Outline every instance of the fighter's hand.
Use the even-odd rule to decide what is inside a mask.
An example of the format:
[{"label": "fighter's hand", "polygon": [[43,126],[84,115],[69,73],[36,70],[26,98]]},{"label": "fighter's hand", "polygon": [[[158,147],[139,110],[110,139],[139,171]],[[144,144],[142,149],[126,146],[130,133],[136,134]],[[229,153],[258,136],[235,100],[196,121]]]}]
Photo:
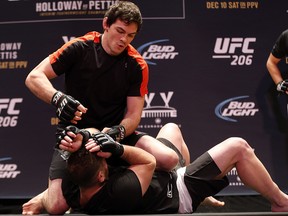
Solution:
[{"label": "fighter's hand", "polygon": [[104,128],[103,131],[104,133],[104,129],[105,129],[105,133],[106,133],[112,138],[116,141],[118,142],[122,141],[125,137],[126,131],[124,126],[122,125],[116,125],[110,128],[111,129]]},{"label": "fighter's hand", "polygon": [[221,207],[225,205],[225,202],[221,201],[217,199],[212,196],[208,196],[210,197],[206,197],[202,203],[201,204],[201,205],[210,206]]},{"label": "fighter's hand", "polygon": [[91,138],[91,139],[88,140],[85,146],[86,150],[90,151],[88,152],[93,152],[97,154],[100,157],[107,158],[111,157],[112,154],[109,152],[102,152],[100,147],[96,142],[95,140]]},{"label": "fighter's hand", "polygon": [[76,127],[72,125],[71,126],[67,126],[59,135],[57,138],[57,143],[59,148],[66,151],[73,152],[77,151],[82,145],[82,144],[87,142],[90,137],[90,133],[86,130],[82,129],[80,130]]},{"label": "fighter's hand", "polygon": [[51,104],[55,106],[56,108],[56,114],[57,116],[61,121],[73,123],[73,124],[77,124],[77,122],[81,120],[82,113],[86,113],[87,109],[78,101],[73,98],[72,96],[68,95],[65,94],[59,91],[57,91],[53,96],[51,102]]},{"label": "fighter's hand", "polygon": [[286,79],[287,80],[283,80],[278,83],[276,88],[278,92],[279,92],[283,93],[288,94],[288,80]]},{"label": "fighter's hand", "polygon": [[[103,152],[108,152],[112,154],[114,156],[120,157],[124,152],[124,146],[119,143],[113,140],[109,135],[105,133],[100,132],[95,134],[94,135],[93,133],[92,138],[98,146],[97,149]],[[87,144],[86,147],[87,149]],[[96,146],[95,147],[96,149]]]}]

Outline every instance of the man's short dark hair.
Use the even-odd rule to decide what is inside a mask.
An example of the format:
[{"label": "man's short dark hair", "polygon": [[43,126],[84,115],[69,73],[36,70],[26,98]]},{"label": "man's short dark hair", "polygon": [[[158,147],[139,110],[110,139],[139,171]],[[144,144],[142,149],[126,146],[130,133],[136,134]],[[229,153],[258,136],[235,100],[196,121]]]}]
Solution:
[{"label": "man's short dark hair", "polygon": [[110,26],[114,23],[115,23],[117,19],[119,19],[124,22],[128,24],[133,23],[133,22],[137,24],[138,27],[137,32],[139,32],[141,28],[142,24],[142,16],[140,11],[138,7],[134,3],[127,1],[120,1],[116,3],[110,6],[110,7],[107,11],[104,16],[108,18],[107,21],[108,26]]},{"label": "man's short dark hair", "polygon": [[104,158],[99,157],[94,153],[92,153],[88,151],[83,147],[77,151],[71,154],[68,160],[67,164],[68,172],[70,176],[72,181],[76,184],[81,187],[88,187],[98,182],[97,176],[100,170],[102,170],[103,166]]}]

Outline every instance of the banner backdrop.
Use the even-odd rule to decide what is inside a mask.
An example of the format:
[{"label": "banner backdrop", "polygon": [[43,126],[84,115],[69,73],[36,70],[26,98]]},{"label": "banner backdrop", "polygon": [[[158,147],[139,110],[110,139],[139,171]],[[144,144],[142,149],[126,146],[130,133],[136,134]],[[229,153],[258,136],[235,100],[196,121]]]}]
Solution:
[{"label": "banner backdrop", "polygon": [[[183,135],[190,150],[192,160],[214,145],[231,136],[240,136],[248,141],[281,189],[287,192],[288,169],[287,108],[287,96],[277,94],[271,78],[266,68],[266,62],[274,43],[281,32],[287,28],[288,0],[247,1],[163,0],[144,1],[134,0],[142,12],[144,21],[143,28],[132,44],[143,56],[149,64],[150,72],[149,94],[145,98],[145,104],[139,129],[155,136],[160,128],[167,122],[175,122],[181,127]],[[25,87],[25,77],[39,62],[66,42],[73,38],[94,30],[102,32],[102,18],[108,7],[116,1],[109,0],[83,1],[38,1],[26,0],[12,1],[2,0],[0,4],[0,128],[0,198],[30,198],[47,188],[48,170],[55,142],[54,137],[57,121],[54,107],[39,100]],[[224,195],[255,194],[254,190],[244,187],[235,170],[229,172],[230,186],[220,193]],[[58,90],[62,90],[64,81],[60,78],[52,82]],[[284,74],[287,72],[287,65],[284,61],[280,66]]]}]

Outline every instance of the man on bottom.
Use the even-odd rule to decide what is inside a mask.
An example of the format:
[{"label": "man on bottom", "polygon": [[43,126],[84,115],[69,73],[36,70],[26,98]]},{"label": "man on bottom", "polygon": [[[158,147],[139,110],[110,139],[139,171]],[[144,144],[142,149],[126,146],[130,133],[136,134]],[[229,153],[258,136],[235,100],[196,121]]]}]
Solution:
[{"label": "man on bottom", "polygon": [[[155,171],[156,163],[154,156],[136,147],[122,145],[116,142],[104,133],[95,133],[88,143],[77,151],[71,154],[68,163],[69,176],[63,180],[62,189],[68,204],[77,211],[88,214],[103,214],[172,213],[190,213],[195,212],[200,203],[207,197],[215,195],[229,184],[226,175],[232,168],[236,167],[239,176],[245,185],[255,190],[271,202],[271,210],[275,212],[288,212],[288,196],[283,192],[279,188],[271,178],[269,174],[250,146],[244,139],[236,137],[229,138],[211,148],[192,163],[188,165],[169,172]],[[157,137],[164,143],[169,145],[181,156],[181,150],[182,144],[177,141],[184,140],[179,129],[175,124],[168,124],[163,127]],[[111,157],[119,157],[129,163],[130,167],[120,167],[109,170],[105,158]]]}]

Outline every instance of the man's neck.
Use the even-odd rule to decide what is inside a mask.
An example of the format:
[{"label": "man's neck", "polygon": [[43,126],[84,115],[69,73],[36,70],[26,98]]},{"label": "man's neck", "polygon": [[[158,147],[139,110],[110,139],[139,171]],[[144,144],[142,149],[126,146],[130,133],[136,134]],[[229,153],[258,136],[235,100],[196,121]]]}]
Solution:
[{"label": "man's neck", "polygon": [[106,53],[109,55],[110,55],[108,51],[107,44],[106,43],[105,30],[104,32],[101,36],[101,45]]},{"label": "man's neck", "polygon": [[97,184],[98,185],[88,187],[86,188],[80,187],[80,205],[82,206],[88,203],[88,202],[92,197],[95,194],[104,186],[102,184],[101,186]]}]

